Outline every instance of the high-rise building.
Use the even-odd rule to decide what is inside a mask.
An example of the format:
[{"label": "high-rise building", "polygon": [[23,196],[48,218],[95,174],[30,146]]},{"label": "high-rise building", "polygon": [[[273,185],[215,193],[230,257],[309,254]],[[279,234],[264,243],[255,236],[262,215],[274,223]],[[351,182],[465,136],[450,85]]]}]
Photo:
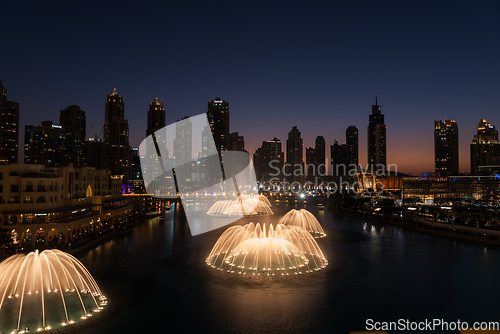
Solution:
[{"label": "high-rise building", "polygon": [[358,134],[358,130],[356,126],[349,126],[346,130],[346,138],[347,154],[348,170],[356,169],[359,164],[359,147]]},{"label": "high-rise building", "polygon": [[66,133],[64,128],[60,125],[55,124],[51,121],[44,121],[39,125],[37,126],[33,133],[33,138],[30,144],[26,160],[30,163],[35,164],[43,164],[47,166],[66,166],[68,163],[68,157],[66,143]]},{"label": "high-rise building", "polygon": [[325,153],[325,140],[323,136],[317,136],[316,141],[315,139],[314,161],[316,173],[316,174],[322,182],[323,179],[326,174]]},{"label": "high-rise building", "polygon": [[18,163],[19,130],[19,103],[7,100],[7,91],[3,86],[2,82],[0,80],[0,162],[9,163]]},{"label": "high-rise building", "polygon": [[314,148],[312,147],[308,147],[310,148],[306,148],[306,163],[305,167],[306,171],[306,180],[310,181],[314,181],[315,177],[317,177],[316,158],[316,152]]},{"label": "high-rise building", "polygon": [[160,102],[157,96],[150,105],[147,115],[147,122],[146,137],[152,134],[156,131],[164,127],[165,127],[165,113],[164,104]]},{"label": "high-rise building", "polygon": [[97,136],[94,138],[89,138],[86,142],[85,148],[86,150],[86,166],[93,167],[100,169],[104,169],[104,158],[103,156],[104,152],[103,143],[102,139],[98,139]]},{"label": "high-rise building", "polygon": [[370,171],[387,170],[386,140],[386,126],[384,120],[384,116],[381,112],[381,106],[378,105],[376,97],[376,104],[372,106],[372,113],[369,117],[368,134],[368,164]]},{"label": "high-rise building", "polygon": [[287,155],[286,160],[287,167],[286,172],[292,175],[289,177],[290,183],[295,182],[302,183],[305,177],[304,172],[300,173],[296,171],[304,171],[303,152],[303,142],[300,131],[298,129],[295,125],[288,134],[288,138],[286,142]]},{"label": "high-rise building", "polygon": [[245,148],[244,137],[238,135],[238,132],[234,132],[229,134],[229,150],[234,151],[245,151]]},{"label": "high-rise building", "polygon": [[36,129],[36,126],[27,124],[28,125],[25,125],[24,148],[24,163],[26,164],[35,163],[32,161],[30,161],[31,157],[30,152],[30,148],[34,139],[34,133]]},{"label": "high-rise building", "polygon": [[75,167],[81,167],[85,166],[86,154],[85,155],[86,120],[85,111],[82,111],[78,105],[72,105],[60,111],[60,124],[64,129],[66,133],[66,148],[68,156],[68,163],[72,164]]},{"label": "high-rise building", "polygon": [[490,169],[496,169],[492,167],[496,167],[500,166],[500,144],[497,131],[494,126],[489,123],[484,119],[481,120],[477,128],[477,135],[475,135],[471,145],[470,146],[471,174],[478,175],[480,168],[483,170],[487,169],[486,166]]},{"label": "high-rise building", "polygon": [[257,179],[258,181],[263,182],[269,181],[273,178],[278,178],[281,182],[284,176],[276,171],[276,167],[282,171],[284,160],[284,154],[282,151],[282,146],[281,142],[278,138],[274,137],[273,140],[263,141],[261,147],[255,151],[253,161]]},{"label": "high-rise building", "polygon": [[359,164],[359,160],[358,154],[359,150],[358,145],[358,129],[354,126],[349,126],[346,130],[346,144],[340,144],[335,140],[334,144],[330,146],[331,154],[331,175],[335,176],[339,176],[352,175],[351,170],[356,170]]},{"label": "high-rise building", "polygon": [[337,140],[335,140],[333,145],[330,146],[331,154],[331,175],[336,176],[341,176],[348,175],[349,167],[348,148],[347,144],[339,144]]},{"label": "high-rise building", "polygon": [[216,147],[219,151],[224,150],[229,150],[229,103],[219,98],[215,98],[215,100],[208,102],[208,108],[207,115]]},{"label": "high-rise building", "polygon": [[189,162],[193,160],[192,151],[192,123],[188,117],[184,117],[176,122],[176,136],[173,143],[174,158],[176,162],[176,165],[180,165]]},{"label": "high-rise building", "polygon": [[116,87],[111,94],[107,95],[107,101],[105,105],[105,112],[104,135],[103,146],[105,163],[104,165],[106,169],[110,169],[113,175],[127,175],[129,166],[130,153],[129,138],[129,125],[124,116],[124,104],[122,96],[118,95]]},{"label": "high-rise building", "polygon": [[453,120],[447,120],[443,121],[435,121],[434,138],[434,151],[435,171],[441,174],[441,176],[454,175],[458,175],[459,171],[459,147],[458,128],[457,123]]}]

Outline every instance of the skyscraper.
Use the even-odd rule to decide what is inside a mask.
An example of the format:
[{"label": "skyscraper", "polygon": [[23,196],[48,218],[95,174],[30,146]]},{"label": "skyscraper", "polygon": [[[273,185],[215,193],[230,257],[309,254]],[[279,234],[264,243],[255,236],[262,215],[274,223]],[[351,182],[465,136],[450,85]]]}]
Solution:
[{"label": "skyscraper", "polygon": [[316,162],[316,153],[314,148],[312,147],[308,147],[310,148],[306,148],[306,163],[305,168],[306,176],[306,180],[310,181],[314,181],[314,178],[317,177],[317,171],[315,162]]},{"label": "skyscraper", "polygon": [[66,166],[68,163],[68,157],[66,143],[66,136],[65,129],[60,125],[55,124],[51,121],[44,121],[35,128],[28,152],[27,157],[25,161],[35,164],[43,164],[47,166]]},{"label": "skyscraper", "polygon": [[175,157],[176,165],[178,166],[191,161],[193,159],[192,152],[192,123],[188,117],[184,117],[176,122],[176,136],[173,143],[174,159]]},{"label": "skyscraper", "polygon": [[86,166],[93,167],[100,169],[104,168],[104,160],[103,153],[104,149],[103,140],[98,138],[97,139],[97,134],[95,138],[89,138],[86,142],[85,148],[86,150]]},{"label": "skyscraper", "polygon": [[447,120],[443,121],[435,121],[434,138],[434,151],[435,171],[439,173],[443,176],[452,175],[458,175],[459,171],[459,149],[458,128],[457,123],[453,120]]},{"label": "skyscraper", "polygon": [[[286,160],[287,167],[286,170],[287,173],[292,174],[289,178],[290,183],[295,182],[303,182],[305,176],[304,174],[303,151],[303,142],[300,131],[298,129],[295,125],[288,134],[288,138],[286,142],[287,155]],[[297,172],[300,169],[302,173]]]},{"label": "skyscraper", "polygon": [[156,131],[164,127],[165,127],[165,113],[164,104],[160,102],[157,96],[150,105],[147,115],[147,122],[146,137],[152,134]]},{"label": "skyscraper", "polygon": [[[255,151],[253,160],[254,164],[254,168],[256,173],[257,180],[261,182],[269,181],[273,178],[276,178],[282,181],[284,176],[280,173],[277,174],[276,168],[282,170],[284,162],[284,154],[282,151],[282,146],[281,141],[275,137],[271,140],[263,141],[261,147]],[[276,167],[272,168],[271,166]]]},{"label": "skyscraper", "polygon": [[321,182],[326,174],[325,155],[325,140],[323,136],[317,136],[316,141],[315,139],[314,161],[316,173],[316,174],[319,178]]},{"label": "skyscraper", "polygon": [[238,135],[238,132],[234,132],[229,134],[229,150],[234,151],[245,151],[245,148],[244,137]]},{"label": "skyscraper", "polygon": [[471,174],[478,175],[479,167],[491,167],[500,165],[500,144],[497,131],[494,126],[489,123],[484,119],[481,120],[477,128],[477,135],[475,135],[471,145],[470,146]]},{"label": "skyscraper", "polygon": [[66,148],[68,156],[68,163],[72,163],[74,167],[84,167],[86,158],[85,152],[86,120],[85,111],[82,111],[78,105],[72,105],[60,111],[60,124],[64,129],[66,133]]},{"label": "skyscraper", "polygon": [[348,146],[345,144],[339,144],[337,140],[335,140],[333,145],[330,146],[331,154],[331,175],[336,176],[341,176],[348,175],[349,164],[348,155]]},{"label": "skyscraper", "polygon": [[0,162],[17,163],[18,161],[19,129],[19,103],[10,101],[7,100],[7,91],[3,86],[2,82],[0,81]]},{"label": "skyscraper", "polygon": [[358,130],[356,126],[349,126],[346,130],[346,143],[347,155],[346,159],[348,164],[348,170],[356,169],[359,164],[359,147],[358,134]]},{"label": "skyscraper", "polygon": [[105,164],[104,163],[105,168],[110,169],[113,175],[127,175],[130,156],[129,135],[129,125],[124,116],[124,104],[122,96],[118,95],[116,87],[111,94],[107,95],[107,101],[105,105],[105,112],[104,135],[103,145]]},{"label": "skyscraper", "polygon": [[372,106],[372,113],[369,117],[368,134],[368,163],[370,171],[386,170],[387,166],[386,143],[386,126],[384,120],[384,116],[381,112],[381,106],[378,105],[376,97],[376,104]]},{"label": "skyscraper", "polygon": [[30,152],[30,148],[34,139],[34,133],[36,129],[36,126],[27,124],[26,126],[25,124],[24,146],[24,164],[29,164],[34,162],[30,161],[31,157]]},{"label": "skyscraper", "polygon": [[219,151],[229,149],[229,103],[219,98],[215,98],[215,100],[208,102],[208,108],[207,115],[214,139],[215,145]]}]

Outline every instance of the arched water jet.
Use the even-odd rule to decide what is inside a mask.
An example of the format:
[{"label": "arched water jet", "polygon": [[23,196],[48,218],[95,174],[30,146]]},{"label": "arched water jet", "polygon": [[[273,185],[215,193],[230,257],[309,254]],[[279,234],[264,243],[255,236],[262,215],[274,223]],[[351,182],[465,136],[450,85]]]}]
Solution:
[{"label": "arched water jet", "polygon": [[209,215],[219,217],[235,217],[248,216],[246,217],[272,215],[273,213],[269,205],[264,201],[259,200],[259,197],[255,196],[241,195],[241,200],[224,200],[218,201],[211,207],[207,213]]},{"label": "arched water jet", "polygon": [[296,210],[297,209],[292,209],[280,219],[279,224],[290,226],[296,226],[304,229],[310,233],[315,238],[321,238],[326,236],[326,235],[321,225],[313,214],[308,211],[304,209]]},{"label": "arched water jet", "polygon": [[271,225],[249,223],[243,226],[233,226],[227,229],[218,239],[206,261],[207,265],[213,268],[235,274],[254,276],[275,276],[279,277],[312,272],[325,268],[328,263],[320,248],[310,233],[299,227],[279,224],[275,228]]},{"label": "arched water jet", "polygon": [[72,325],[93,316],[94,312],[100,312],[107,303],[106,298],[102,293],[92,276],[84,266],[73,256],[58,250],[46,250],[40,253],[37,250],[28,254],[22,254],[11,256],[0,264],[0,332],[23,331],[26,327],[30,327],[32,331],[43,331]]}]

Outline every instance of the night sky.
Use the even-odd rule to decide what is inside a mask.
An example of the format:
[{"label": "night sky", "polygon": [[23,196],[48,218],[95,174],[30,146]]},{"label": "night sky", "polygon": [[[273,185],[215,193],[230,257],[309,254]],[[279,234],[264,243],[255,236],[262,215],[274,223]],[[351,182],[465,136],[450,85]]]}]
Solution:
[{"label": "night sky", "polygon": [[456,1],[439,4],[432,2],[354,2],[350,3],[308,2],[169,2],[148,5],[144,0],[126,4],[116,1],[73,4],[69,2],[10,2],[1,4],[0,78],[8,92],[8,99],[20,103],[20,147],[24,140],[24,124],[38,125],[43,119],[58,122],[60,110],[74,103],[86,111],[89,136],[99,133],[103,125],[106,96],[116,87],[124,99],[126,116],[129,120],[131,145],[137,147],[145,136],[147,109],[156,96],[165,104],[168,123],[205,112],[209,100],[219,97],[230,102],[231,130],[244,135],[247,149],[251,154],[263,141],[277,137],[282,140],[284,150],[288,131],[296,124],[302,133],[305,147],[313,146],[316,135],[324,136],[328,146],[336,139],[345,143],[345,129],[352,124],[360,129],[360,162],[366,165],[366,134],[369,114],[376,95],[386,117],[388,144],[388,162],[398,166],[399,171],[416,174],[433,170],[433,121],[446,118],[457,120],[460,133],[460,171],[469,172],[469,146],[481,117],[500,128],[500,19],[500,3],[494,1],[478,3]]}]

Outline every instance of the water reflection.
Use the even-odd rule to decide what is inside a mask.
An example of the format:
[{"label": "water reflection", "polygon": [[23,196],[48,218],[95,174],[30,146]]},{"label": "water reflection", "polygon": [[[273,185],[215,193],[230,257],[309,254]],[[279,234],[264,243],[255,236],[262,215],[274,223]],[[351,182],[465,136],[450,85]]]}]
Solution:
[{"label": "water reflection", "polygon": [[[344,333],[363,329],[367,318],[389,321],[401,318],[417,321],[439,317],[446,320],[495,321],[492,310],[497,310],[496,299],[491,290],[500,274],[497,264],[500,259],[499,249],[493,247],[473,244],[376,223],[335,215],[327,210],[319,210],[313,204],[304,206],[318,217],[328,236],[317,241],[330,265],[320,272],[303,278],[282,280],[252,280],[229,277],[206,266],[204,262],[216,240],[227,227],[192,237],[179,205],[166,213],[164,223],[151,219],[137,226],[130,234],[111,239],[81,255],[80,259],[100,283],[103,292],[110,297],[111,306],[115,298],[117,308],[108,321],[95,328],[94,333],[125,332],[142,332],[146,323],[149,330],[272,332],[333,332]],[[304,208],[303,203],[272,203],[275,215],[241,219],[233,224],[243,225],[251,222],[265,224],[274,223],[292,208]]]}]

